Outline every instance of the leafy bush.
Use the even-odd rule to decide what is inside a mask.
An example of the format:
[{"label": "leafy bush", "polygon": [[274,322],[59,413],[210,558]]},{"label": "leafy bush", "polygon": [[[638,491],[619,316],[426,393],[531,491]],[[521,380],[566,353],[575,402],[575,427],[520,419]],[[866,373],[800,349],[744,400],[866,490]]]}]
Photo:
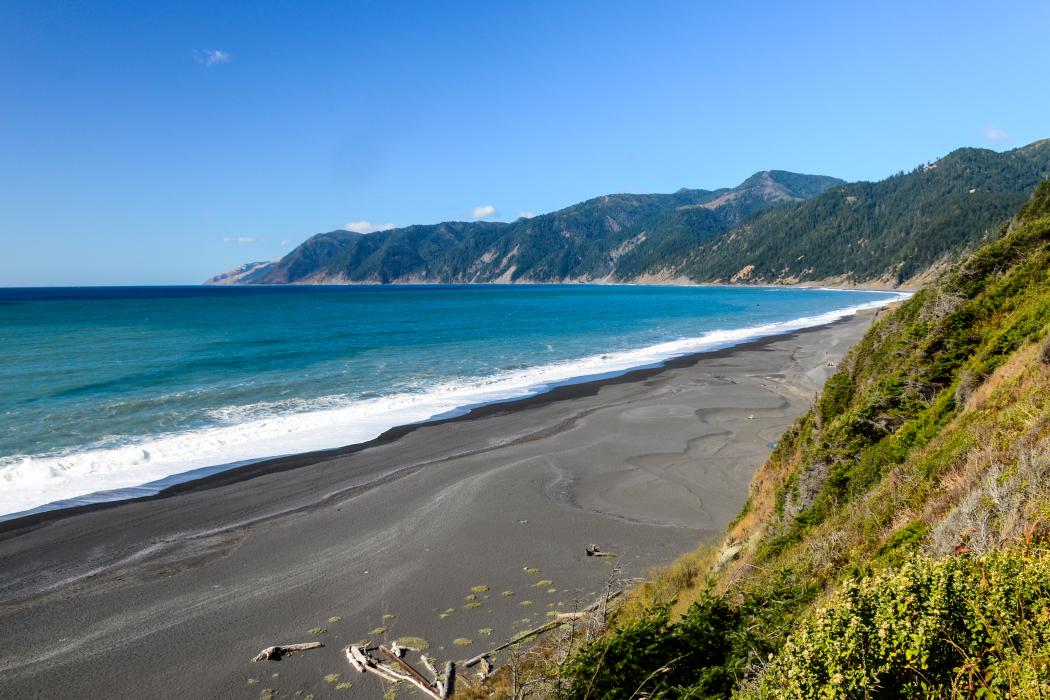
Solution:
[{"label": "leafy bush", "polygon": [[897,571],[879,573],[856,582],[847,580],[827,605],[804,620],[771,662],[751,696],[756,698],[983,697],[1035,698],[1050,695],[1050,557],[1045,549],[1017,547],[980,556],[963,555],[937,561],[915,556]]},{"label": "leafy bush", "polygon": [[678,697],[686,688],[690,688],[690,698],[722,698],[728,696],[735,684],[736,674],[732,673],[732,646],[726,631],[734,626],[735,614],[721,597],[706,596],[693,604],[680,621],[670,623],[670,603],[659,604],[637,620],[633,620],[579,652],[564,671],[569,683],[565,698],[585,698],[628,699],[644,693],[647,698]]}]

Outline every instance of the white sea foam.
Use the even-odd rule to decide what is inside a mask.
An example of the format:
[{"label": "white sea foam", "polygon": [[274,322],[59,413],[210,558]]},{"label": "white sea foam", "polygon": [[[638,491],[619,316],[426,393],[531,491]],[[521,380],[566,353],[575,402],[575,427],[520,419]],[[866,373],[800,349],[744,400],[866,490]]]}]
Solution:
[{"label": "white sea foam", "polygon": [[468,407],[533,395],[560,385],[653,365],[683,355],[725,348],[754,339],[830,323],[864,309],[877,308],[910,295],[906,293],[887,293],[886,298],[819,315],[740,329],[711,331],[699,337],[676,340],[628,351],[613,352],[432,386],[422,393],[404,393],[357,401],[327,396],[311,402],[308,410],[275,411],[276,403],[234,408],[213,415],[223,424],[199,430],[157,436],[121,446],[75,451],[67,454],[18,456],[0,459],[0,519],[71,498],[78,503],[119,499],[154,492],[177,481],[195,478],[194,470],[221,465],[233,465],[283,455],[355,444],[373,439],[391,427],[421,422],[436,417],[465,412]]}]

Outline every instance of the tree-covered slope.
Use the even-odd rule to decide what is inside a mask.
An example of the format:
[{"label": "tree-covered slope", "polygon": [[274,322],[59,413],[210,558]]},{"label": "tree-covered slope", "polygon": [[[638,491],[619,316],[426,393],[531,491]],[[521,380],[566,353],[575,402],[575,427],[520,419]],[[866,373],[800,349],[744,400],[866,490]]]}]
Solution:
[{"label": "tree-covered slope", "polygon": [[692,558],[639,592],[608,634],[579,652],[546,687],[565,697],[708,697],[805,698],[990,697],[1037,698],[1050,697],[1050,182],[1045,181],[1006,229],[897,308],[882,314],[826,385],[815,406],[788,431],[753,480],[750,499],[718,550]]},{"label": "tree-covered slope", "polygon": [[672,194],[618,194],[595,198],[552,213],[508,223],[459,222],[414,226],[369,234],[336,231],[313,236],[279,261],[230,271],[208,281],[217,284],[271,283],[510,282],[664,281],[751,283],[825,282],[891,285],[917,283],[943,267],[947,261],[987,239],[1050,171],[1050,140],[1002,153],[984,149],[960,149],[931,164],[880,181],[846,184],[834,178],[775,171],[759,172],[737,187],[712,191],[684,189]]},{"label": "tree-covered slope", "polygon": [[1016,210],[1039,181],[1050,175],[1050,140],[1003,153],[983,149],[961,148],[932,164],[876,182],[859,182],[836,188],[802,203],[768,210],[722,236],[698,245],[681,245],[670,255],[654,256],[645,262],[647,271],[672,270],[697,281],[796,282],[836,280],[852,283],[875,281],[891,284],[903,284],[989,235]]},{"label": "tree-covered slope", "polygon": [[621,259],[646,240],[686,230],[691,240],[701,241],[725,231],[763,209],[808,198],[843,182],[835,178],[773,171],[756,174],[737,187],[711,191],[683,189],[673,194],[616,194],[595,198],[558,211],[510,223],[458,222],[406,227],[364,235],[343,230],[313,236],[276,263],[255,268],[246,274],[234,271],[211,278],[210,283],[346,283],[433,282],[456,283],[487,282],[547,282],[613,279]]}]

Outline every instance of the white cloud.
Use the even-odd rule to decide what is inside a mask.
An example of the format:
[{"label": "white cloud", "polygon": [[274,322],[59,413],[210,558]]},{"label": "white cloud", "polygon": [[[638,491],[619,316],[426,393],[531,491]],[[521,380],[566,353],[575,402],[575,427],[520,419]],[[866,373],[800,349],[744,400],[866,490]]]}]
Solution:
[{"label": "white cloud", "polygon": [[522,210],[517,212],[517,216],[520,218],[524,218],[529,219],[535,216],[534,212]]},{"label": "white cloud", "polygon": [[394,229],[396,225],[392,223],[387,223],[374,225],[367,221],[355,221],[346,224],[343,228],[348,231],[365,234]]},{"label": "white cloud", "polygon": [[991,126],[984,129],[982,133],[985,139],[991,141],[1003,141],[1008,140],[1011,138],[1009,134],[998,127]]},{"label": "white cloud", "polygon": [[226,237],[223,239],[225,243],[244,244],[251,244],[256,242],[256,239],[254,237],[246,236],[239,236],[235,237]]},{"label": "white cloud", "polygon": [[194,52],[194,57],[197,62],[206,66],[213,66],[227,63],[230,59],[231,55],[227,52],[216,49],[209,49],[205,50],[198,50]]},{"label": "white cloud", "polygon": [[287,239],[285,239],[280,241],[280,244],[282,247],[287,246],[291,243],[291,241]]},{"label": "white cloud", "polygon": [[470,213],[471,217],[477,220],[493,217],[498,213],[496,209],[493,205],[489,204],[476,207]]}]

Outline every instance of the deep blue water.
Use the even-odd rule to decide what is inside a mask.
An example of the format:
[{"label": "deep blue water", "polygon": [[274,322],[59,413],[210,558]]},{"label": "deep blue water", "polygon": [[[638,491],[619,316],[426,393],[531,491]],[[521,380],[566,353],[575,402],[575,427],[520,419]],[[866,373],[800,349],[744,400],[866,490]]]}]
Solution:
[{"label": "deep blue water", "polygon": [[526,395],[566,381],[655,363],[668,357],[826,321],[854,307],[896,298],[885,293],[768,288],[588,286],[352,286],[344,287],[175,287],[0,290],[0,515],[94,492],[136,486],[197,469],[371,439],[388,427],[462,410],[464,406]]}]

